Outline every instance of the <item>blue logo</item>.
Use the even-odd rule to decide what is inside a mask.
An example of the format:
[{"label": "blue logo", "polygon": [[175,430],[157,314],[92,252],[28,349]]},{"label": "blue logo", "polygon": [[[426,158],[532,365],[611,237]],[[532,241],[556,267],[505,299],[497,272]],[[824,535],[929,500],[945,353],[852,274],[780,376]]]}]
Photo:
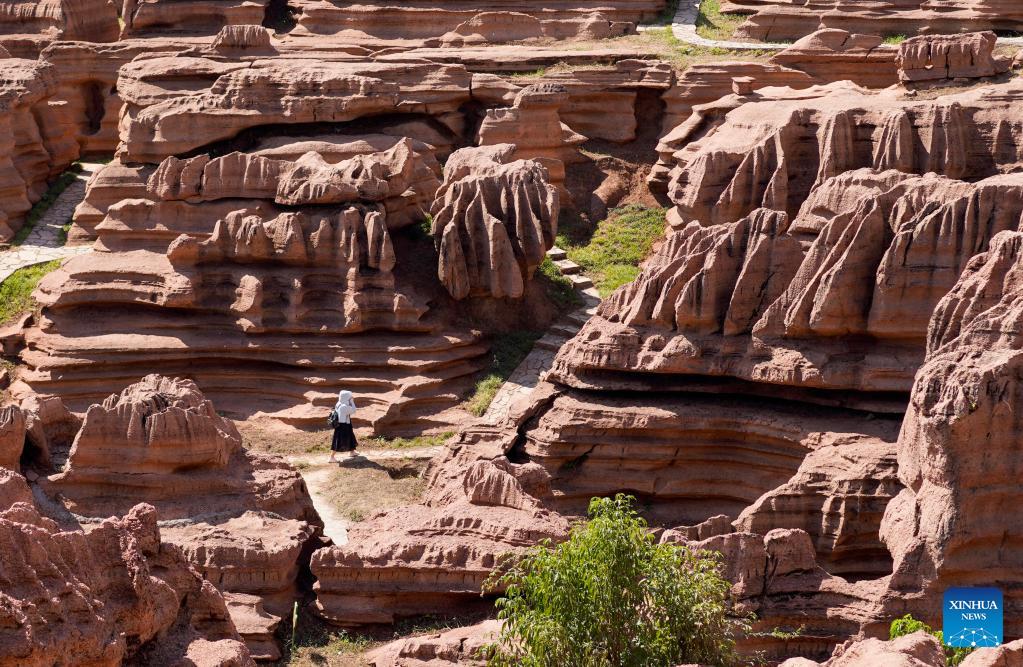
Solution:
[{"label": "blue logo", "polygon": [[1001,645],[1003,638],[1003,594],[999,589],[991,587],[954,587],[946,590],[943,597],[943,640],[946,645],[952,647],[995,647]]}]

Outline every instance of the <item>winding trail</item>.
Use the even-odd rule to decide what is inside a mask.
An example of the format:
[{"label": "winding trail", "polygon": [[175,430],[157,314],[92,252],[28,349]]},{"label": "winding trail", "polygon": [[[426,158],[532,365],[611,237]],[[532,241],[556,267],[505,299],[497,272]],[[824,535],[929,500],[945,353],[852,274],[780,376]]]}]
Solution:
[{"label": "winding trail", "polygon": [[82,169],[75,179],[60,195],[40,219],[22,244],[0,252],[0,283],[19,269],[38,264],[85,253],[91,249],[90,245],[68,247],[61,243],[61,231],[63,226],[70,221],[76,207],[84,199],[87,182],[94,172],[104,165],[95,163],[81,163]]},{"label": "winding trail", "polygon": [[689,44],[702,47],[745,51],[754,50],[781,50],[787,48],[789,44],[759,42],[747,42],[727,40],[715,40],[702,37],[697,32],[696,22],[698,17],[701,0],[680,0],[679,6],[671,25],[673,35],[678,39]]},{"label": "winding trail", "polygon": [[[335,545],[344,545],[348,543],[348,527],[350,522],[327,497],[325,491],[330,482],[331,472],[342,465],[338,463],[328,463],[328,453],[287,456],[288,461],[298,469],[309,491],[314,507],[324,523],[324,534],[332,540]],[[416,448],[382,450],[360,449],[354,460],[366,460],[374,462],[399,459],[429,460],[439,454],[444,448],[439,446]]]}]

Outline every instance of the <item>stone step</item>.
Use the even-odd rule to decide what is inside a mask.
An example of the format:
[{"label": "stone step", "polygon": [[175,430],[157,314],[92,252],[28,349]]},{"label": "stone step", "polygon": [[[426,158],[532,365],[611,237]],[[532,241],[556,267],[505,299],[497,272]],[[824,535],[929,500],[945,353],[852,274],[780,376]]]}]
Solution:
[{"label": "stone step", "polygon": [[575,326],[578,328],[584,325],[590,318],[592,314],[582,310],[577,310],[568,314],[566,318],[568,320]]},{"label": "stone step", "polygon": [[563,337],[551,333],[547,333],[535,343],[536,347],[547,350],[556,352],[563,346],[567,339]]},{"label": "stone step", "polygon": [[567,252],[564,250],[556,246],[554,246],[548,250],[546,254],[551,260],[556,262],[567,258]]},{"label": "stone step", "polygon": [[566,259],[554,261],[561,274],[565,276],[577,274],[581,272],[581,267],[573,261]]},{"label": "stone step", "polygon": [[551,326],[548,332],[563,336],[566,338],[572,338],[579,330],[581,327],[574,322],[570,323],[559,323]]},{"label": "stone step", "polygon": [[579,274],[567,276],[575,289],[581,290],[593,287],[593,282],[589,277]]}]

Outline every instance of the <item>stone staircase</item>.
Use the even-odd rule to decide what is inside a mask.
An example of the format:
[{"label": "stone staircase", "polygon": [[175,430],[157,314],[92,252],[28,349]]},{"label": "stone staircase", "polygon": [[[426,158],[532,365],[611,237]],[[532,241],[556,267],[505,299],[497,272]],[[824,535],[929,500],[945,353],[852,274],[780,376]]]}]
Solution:
[{"label": "stone staircase", "polygon": [[536,347],[555,352],[578,332],[585,323],[596,311],[601,299],[599,293],[594,287],[592,280],[582,273],[582,267],[568,258],[566,251],[556,246],[547,251],[547,255],[559,270],[560,274],[568,279],[582,298],[584,305],[566,315],[553,324],[537,343]]}]

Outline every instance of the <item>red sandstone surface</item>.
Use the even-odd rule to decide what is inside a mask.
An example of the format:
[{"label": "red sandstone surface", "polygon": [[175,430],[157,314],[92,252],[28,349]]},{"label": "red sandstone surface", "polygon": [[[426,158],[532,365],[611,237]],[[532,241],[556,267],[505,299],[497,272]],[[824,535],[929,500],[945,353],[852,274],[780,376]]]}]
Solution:
[{"label": "red sandstone surface", "polygon": [[[592,496],[637,495],[658,539],[720,552],[737,610],[758,619],[739,650],[788,667],[945,664],[938,642],[922,633],[886,642],[888,623],[907,613],[940,628],[942,591],[949,586],[1000,586],[1006,599],[1006,645],[971,654],[967,667],[1019,663],[1023,590],[1019,521],[1019,362],[1023,336],[1023,88],[1001,34],[1023,25],[1013,2],[790,2],[731,0],[722,9],[747,16],[741,36],[794,43],[773,53],[687,53],[636,32],[666,9],[656,0],[527,2],[258,0],[51,0],[0,5],[0,243],[13,242],[53,179],[77,159],[104,157],[67,231],[70,244],[85,249],[41,280],[28,313],[0,327],[4,366],[0,407],[0,665],[99,664],[247,665],[282,657],[294,607],[338,628],[377,628],[428,614],[490,617],[475,625],[397,639],[358,658],[376,667],[470,665],[500,626],[480,588],[500,559],[566,533]],[[256,451],[234,421],[262,419],[320,429],[340,387],[355,393],[359,437],[453,433],[425,471],[420,501],[354,518],[334,542],[302,461]],[[488,369],[494,334],[547,328],[567,307],[550,297],[545,259],[563,229],[598,221],[620,202],[664,206],[668,225],[634,275],[558,338],[543,338],[508,399],[477,420],[463,404]]]}]

